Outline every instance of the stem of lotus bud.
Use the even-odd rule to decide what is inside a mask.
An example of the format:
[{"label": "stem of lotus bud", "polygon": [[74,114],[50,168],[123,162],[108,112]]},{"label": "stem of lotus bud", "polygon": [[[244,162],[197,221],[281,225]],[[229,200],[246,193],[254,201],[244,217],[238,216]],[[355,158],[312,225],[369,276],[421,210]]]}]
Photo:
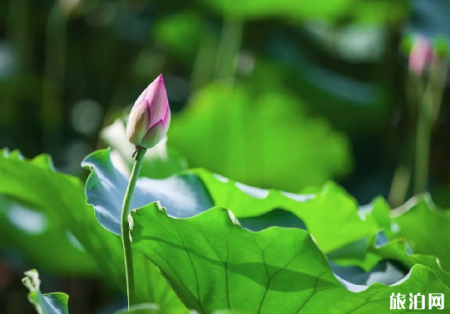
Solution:
[{"label": "stem of lotus bud", "polygon": [[143,159],[147,149],[143,147],[136,147],[136,150],[133,154],[133,158],[136,154],[136,159],[134,163],[129,182],[125,195],[123,203],[121,219],[121,228],[122,240],[125,264],[126,282],[127,290],[128,308],[135,304],[134,277],[132,252],[131,245],[130,230],[128,218],[132,197],[141,168]]}]

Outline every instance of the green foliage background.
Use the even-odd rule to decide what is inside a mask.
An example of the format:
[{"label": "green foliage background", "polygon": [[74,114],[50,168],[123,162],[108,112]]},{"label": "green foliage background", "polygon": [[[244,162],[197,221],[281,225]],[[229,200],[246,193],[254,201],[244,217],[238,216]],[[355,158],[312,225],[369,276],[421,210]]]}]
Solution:
[{"label": "green foliage background", "polygon": [[[448,194],[450,147],[446,96],[431,136],[429,172],[427,194],[413,195],[417,110],[409,97],[416,91],[409,85],[406,55],[401,43],[406,33],[439,36],[444,47],[450,26],[443,23],[448,4],[402,0],[242,1],[217,0],[165,1],[8,0],[0,2],[0,149],[0,175],[0,313],[130,313],[281,313],[388,313],[390,293],[445,293],[448,312],[450,279],[449,227]],[[129,311],[124,309],[124,274],[121,241],[117,231],[121,202],[132,161],[132,148],[125,136],[125,120],[135,98],[161,72],[164,76],[173,117],[167,140],[147,153],[131,217],[138,305]],[[40,273],[42,286],[36,270],[27,272],[24,280],[30,303],[24,306],[27,292],[18,282],[24,271],[36,268]],[[403,174],[404,191],[399,193],[394,183],[396,174]],[[40,290],[65,292],[42,294]]]}]

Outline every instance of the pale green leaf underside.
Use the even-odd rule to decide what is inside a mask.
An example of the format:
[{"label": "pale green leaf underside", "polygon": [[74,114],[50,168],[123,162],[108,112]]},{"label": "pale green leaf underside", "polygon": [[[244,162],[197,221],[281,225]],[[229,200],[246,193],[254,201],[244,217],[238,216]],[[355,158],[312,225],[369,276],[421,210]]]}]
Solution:
[{"label": "pale green leaf underside", "polygon": [[[129,178],[117,169],[117,165],[112,162],[111,157],[111,151],[108,149],[97,151],[87,156],[83,162],[83,165],[92,171],[86,182],[86,194],[88,203],[93,205],[95,209],[97,219],[102,226],[114,233],[120,235],[121,231],[120,223],[121,219],[122,205]],[[194,215],[209,208],[213,205],[208,192],[205,189],[203,182],[194,174],[186,173],[177,174],[165,179],[153,179],[141,177],[137,182],[130,206],[131,209],[138,208],[155,201],[160,201],[166,205],[168,209],[174,216],[183,217]]]}]

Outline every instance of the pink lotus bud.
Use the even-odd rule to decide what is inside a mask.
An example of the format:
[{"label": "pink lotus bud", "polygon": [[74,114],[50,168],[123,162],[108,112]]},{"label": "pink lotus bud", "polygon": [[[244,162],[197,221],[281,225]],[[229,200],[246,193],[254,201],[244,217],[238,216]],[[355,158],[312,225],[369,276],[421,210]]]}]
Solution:
[{"label": "pink lotus bud", "polygon": [[152,148],[162,140],[165,136],[169,127],[171,116],[169,104],[165,87],[162,74],[161,74],[144,90],[135,103],[128,118],[127,127],[127,134],[129,141],[137,147]]},{"label": "pink lotus bud", "polygon": [[434,57],[433,49],[432,48],[430,42],[426,39],[422,37],[417,37],[414,41],[412,49],[409,56],[409,67],[412,72],[418,76],[422,75],[423,71],[429,66],[432,61]]}]

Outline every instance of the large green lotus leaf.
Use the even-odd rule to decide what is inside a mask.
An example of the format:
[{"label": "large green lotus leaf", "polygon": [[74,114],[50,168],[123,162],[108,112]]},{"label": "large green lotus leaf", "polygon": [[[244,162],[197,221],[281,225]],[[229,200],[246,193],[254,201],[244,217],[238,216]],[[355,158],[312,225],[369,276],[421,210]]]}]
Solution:
[{"label": "large green lotus leaf", "polygon": [[404,205],[392,212],[392,226],[387,234],[389,238],[401,237],[406,238],[413,252],[421,254],[432,255],[438,257],[442,266],[445,270],[450,271],[450,251],[449,247],[450,239],[450,212],[441,210],[433,204],[429,196],[425,196],[412,199]]},{"label": "large green lotus leaf", "polygon": [[274,209],[282,209],[291,213],[303,221],[307,229],[314,237],[323,252],[328,253],[356,241],[362,241],[363,252],[365,252],[367,242],[375,236],[379,228],[376,216],[361,214],[358,210],[358,203],[340,187],[333,183],[329,183],[309,194],[299,194],[289,193],[277,190],[267,190],[251,187],[217,175],[212,174],[204,170],[196,170],[197,174],[201,177],[211,194],[215,205],[227,208],[233,211],[234,215],[239,218],[257,217],[270,212]]},{"label": "large green lotus leaf", "polygon": [[[194,174],[186,172],[163,179],[140,178],[137,182],[130,207],[132,209],[141,207],[155,201],[160,201],[167,207],[170,214],[179,217],[185,217],[192,216],[213,206],[212,201],[201,180]],[[89,204],[94,205],[97,218],[101,225],[110,231],[118,235],[122,234],[120,225],[121,217],[122,205],[125,193],[129,180],[127,176],[121,173],[111,159],[110,150],[99,150],[88,156],[83,162],[83,166],[91,168],[91,173],[86,182],[86,194]]]},{"label": "large green lotus leaf", "polygon": [[[375,237],[379,228],[385,228],[390,225],[389,216],[389,209],[385,201],[381,198],[377,199],[370,205],[358,209],[357,202],[341,188],[333,184],[328,184],[320,189],[308,189],[309,194],[296,194],[283,192],[275,190],[265,190],[247,186],[208,172],[201,169],[183,173],[200,177],[205,184],[209,193],[205,193],[203,184],[195,184],[194,191],[200,187],[202,199],[209,199],[197,211],[183,210],[170,210],[169,215],[177,217],[188,217],[205,210],[214,205],[230,208],[246,228],[253,230],[260,230],[273,226],[281,226],[299,228],[306,227],[300,223],[304,222],[309,231],[313,234],[319,246],[325,252],[331,252],[330,257],[334,260],[339,260],[340,264],[360,266],[364,271],[356,269],[352,272],[344,269],[350,281],[357,282],[354,278],[367,278],[367,280],[382,280],[382,282],[391,282],[401,273],[389,265],[376,265],[384,260],[393,260],[403,263],[404,267],[409,269],[414,264],[423,264],[438,270],[436,263],[432,264],[428,260],[416,259],[407,259],[405,252],[396,252],[397,255],[368,251],[368,246],[371,246],[370,240]],[[106,204],[119,193],[124,193],[128,179],[121,175],[112,163],[109,156],[109,152],[105,150],[94,153],[90,158],[96,158],[93,174],[99,173],[98,178],[92,181],[88,180],[96,190],[87,189],[88,195],[94,207],[107,210],[115,204]],[[147,200],[160,198],[155,196],[148,197],[138,189],[133,197],[142,198],[143,205]],[[178,206],[169,198],[178,197],[176,192],[172,193],[169,186],[164,202]],[[115,217],[117,224],[120,219],[120,206],[116,206]],[[148,194],[158,193],[158,189],[151,188],[148,184]],[[122,191],[118,192],[112,186],[121,187]],[[336,253],[336,249],[340,250],[339,257]],[[122,182],[117,183],[118,177]],[[344,260],[351,260],[345,264]],[[403,255],[404,260],[399,258]]]},{"label": "large green lotus leaf", "polygon": [[[319,246],[330,250],[350,243],[350,249],[354,249],[352,245],[355,240],[360,254],[358,262],[362,263],[367,255],[367,239],[371,239],[377,232],[377,223],[382,222],[387,209],[376,204],[386,205],[381,202],[375,202],[371,210],[365,209],[364,214],[360,215],[356,202],[341,189],[333,184],[329,184],[321,189],[308,190],[313,194],[294,194],[274,190],[270,191],[247,186],[210,173],[200,169],[184,173],[201,178],[212,195],[212,200],[207,192],[203,196],[209,200],[200,207],[198,211],[204,211],[213,205],[231,208],[239,218],[242,225],[246,228],[252,230],[261,230],[273,226],[279,226],[295,228],[307,228],[312,231]],[[118,173],[110,159],[109,152],[105,150],[94,153],[89,159],[96,158],[95,164],[92,168],[94,177],[99,174],[97,179],[92,180],[92,176],[88,181],[96,190],[87,189],[88,196],[93,205],[101,210],[115,206],[104,201],[110,202],[117,194],[124,193],[128,179]],[[382,256],[371,260],[370,268],[365,268],[365,271],[358,267],[336,268],[344,278],[353,283],[363,283],[377,280],[384,283],[393,283],[406,274],[391,265],[384,262]],[[176,217],[183,217],[192,216],[198,212],[188,210],[173,210],[168,213]],[[143,204],[149,197],[137,189],[133,197],[142,198]],[[173,193],[168,186],[165,195],[171,198],[178,197],[176,188]],[[151,194],[158,193],[158,189],[148,188],[148,192],[152,199],[159,199]],[[120,207],[113,214],[118,223],[120,219]],[[204,192],[204,185],[193,186],[194,190],[200,187]],[[165,202],[176,205],[171,199],[164,199]],[[349,259],[348,250],[343,252],[345,258]],[[121,187],[119,192],[111,186]],[[118,177],[123,183],[118,182]]]},{"label": "large green lotus leaf", "polygon": [[[325,257],[320,251],[306,231],[298,229],[273,227],[259,232],[254,232],[241,228],[231,212],[222,208],[213,208],[194,217],[182,219],[170,218],[157,202],[131,212],[130,216],[133,247],[140,251],[158,266],[187,306],[201,313],[209,313],[222,308],[246,311],[250,313],[337,313],[376,314],[390,313],[389,300],[392,293],[412,294],[420,293],[424,294],[440,292],[450,297],[450,291],[427,266],[415,265],[404,279],[391,286],[376,284],[369,286],[359,286],[350,284],[335,276],[331,270]],[[440,312],[449,312],[450,302],[447,297],[445,301],[445,310]]]},{"label": "large green lotus leaf", "polygon": [[40,281],[38,273],[36,270],[30,270],[25,273],[25,276],[22,281],[23,283],[29,290],[28,298],[35,308],[38,314],[68,314],[68,296],[63,293],[56,293],[42,294],[40,291]]},{"label": "large green lotus leaf", "polygon": [[174,116],[169,131],[169,144],[177,148],[187,159],[191,167],[201,167],[243,183],[254,186],[280,189],[292,192],[296,192],[307,186],[320,185],[332,178],[344,174],[349,170],[351,157],[347,138],[333,130],[326,120],[310,116],[305,113],[305,107],[300,104],[298,99],[284,92],[264,92],[254,95],[241,86],[236,86],[232,89],[226,86],[212,84],[197,93],[185,110],[179,116]]},{"label": "large green lotus leaf", "polygon": [[16,249],[26,256],[27,261],[35,267],[41,268],[53,273],[69,275],[92,275],[97,273],[97,269],[92,258],[88,255],[74,238],[68,230],[53,220],[45,215],[45,211],[35,209],[13,200],[5,196],[0,195],[0,237],[6,241],[9,249]]},{"label": "large green lotus leaf", "polygon": [[[34,208],[44,210],[47,218],[62,228],[66,228],[82,246],[86,252],[90,254],[97,264],[99,270],[116,288],[125,290],[125,279],[122,243],[119,237],[107,231],[97,222],[93,208],[86,203],[83,184],[80,180],[74,177],[60,173],[54,170],[49,158],[44,154],[32,160],[23,160],[16,151],[10,154],[5,150],[0,153],[0,193],[26,204]],[[187,312],[185,308],[156,267],[138,252],[133,252],[136,283],[137,303],[154,302],[169,310],[174,314]]]},{"label": "large green lotus leaf", "polygon": [[[152,178],[165,178],[180,171],[187,169],[187,162],[175,149],[167,147],[166,143],[167,139],[164,139],[153,148],[147,151],[141,169],[141,175]],[[124,119],[119,118],[112,124],[106,127],[101,131],[100,136],[105,143],[113,149],[112,156],[121,172],[125,173],[129,173],[133,162],[132,153],[134,152],[135,148],[129,141],[126,135],[126,127]]]}]

